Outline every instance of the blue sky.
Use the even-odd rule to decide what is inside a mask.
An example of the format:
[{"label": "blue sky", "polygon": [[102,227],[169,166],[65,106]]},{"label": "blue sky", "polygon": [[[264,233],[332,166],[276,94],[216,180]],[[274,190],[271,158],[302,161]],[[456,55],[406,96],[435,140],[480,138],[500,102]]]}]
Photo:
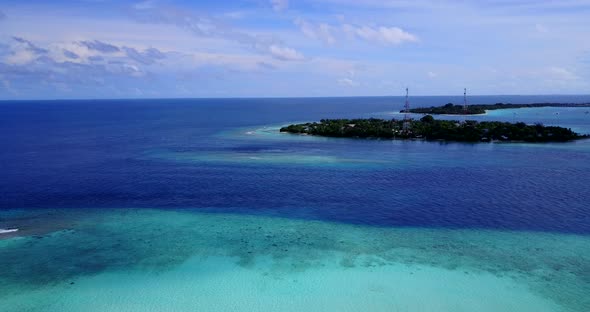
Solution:
[{"label": "blue sky", "polygon": [[169,0],[129,1],[123,0],[35,1],[0,0],[0,99],[219,97],[253,97],[401,95],[407,85],[415,95],[440,95],[461,94],[464,87],[472,94],[590,94],[590,0],[533,1],[525,0],[446,1],[441,0],[308,0],[175,1]]}]

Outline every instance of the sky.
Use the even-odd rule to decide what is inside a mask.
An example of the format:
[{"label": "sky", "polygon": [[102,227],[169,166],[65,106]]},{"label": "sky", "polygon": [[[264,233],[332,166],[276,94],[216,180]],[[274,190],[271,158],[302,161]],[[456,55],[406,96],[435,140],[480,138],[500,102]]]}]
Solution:
[{"label": "sky", "polygon": [[421,0],[249,0],[224,1],[153,0],[141,1],[115,0],[40,1],[0,0],[0,100],[23,99],[250,97],[382,96],[403,95],[407,86],[413,95],[460,95],[466,87],[470,94],[488,95],[510,94],[590,94],[590,0],[491,0],[469,1]]}]

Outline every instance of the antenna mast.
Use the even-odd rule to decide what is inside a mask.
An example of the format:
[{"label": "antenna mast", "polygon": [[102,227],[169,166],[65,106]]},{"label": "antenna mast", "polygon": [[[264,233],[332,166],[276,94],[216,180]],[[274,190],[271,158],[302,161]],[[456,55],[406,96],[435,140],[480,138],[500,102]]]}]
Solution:
[{"label": "antenna mast", "polygon": [[467,96],[467,92],[465,87],[464,90],[464,99],[463,108],[464,114],[467,114],[468,110]]},{"label": "antenna mast", "polygon": [[404,120],[406,120],[407,121],[409,117],[408,116],[409,111],[410,113],[409,94],[409,90],[407,87],[406,89],[405,105],[404,108],[405,113]]},{"label": "antenna mast", "polygon": [[411,121],[408,114],[410,113],[409,95],[409,91],[407,87],[406,90],[406,96],[404,110],[405,114],[404,116],[403,129],[403,133],[408,134],[410,126]]}]

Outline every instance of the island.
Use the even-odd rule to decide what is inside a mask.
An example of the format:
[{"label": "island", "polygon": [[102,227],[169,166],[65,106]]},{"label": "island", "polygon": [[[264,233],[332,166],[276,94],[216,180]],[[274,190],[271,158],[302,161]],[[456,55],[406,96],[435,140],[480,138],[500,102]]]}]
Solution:
[{"label": "island", "polygon": [[436,140],[460,142],[564,142],[590,137],[576,133],[570,129],[556,126],[545,126],[541,124],[529,125],[522,122],[515,123],[492,121],[484,121],[480,122],[472,120],[461,121],[443,120],[436,120],[432,115],[427,115],[418,120],[413,119],[401,120],[388,120],[372,118],[368,119],[323,119],[319,122],[315,122],[289,125],[281,128],[280,132],[296,134],[332,137],[355,138],[406,139]]},{"label": "island", "polygon": [[465,107],[462,105],[454,105],[453,103],[449,103],[443,106],[412,108],[407,111],[403,109],[399,112],[403,113],[432,114],[466,115],[484,114],[488,110],[490,110],[524,108],[553,107],[590,107],[590,103],[543,103],[521,104],[502,103],[490,104],[483,104],[469,105]]}]

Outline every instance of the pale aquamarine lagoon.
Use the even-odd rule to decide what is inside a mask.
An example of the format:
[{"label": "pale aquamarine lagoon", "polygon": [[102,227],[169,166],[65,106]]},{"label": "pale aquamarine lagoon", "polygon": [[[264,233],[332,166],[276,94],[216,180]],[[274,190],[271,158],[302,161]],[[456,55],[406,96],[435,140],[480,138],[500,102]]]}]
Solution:
[{"label": "pale aquamarine lagoon", "polygon": [[[68,210],[16,211],[4,214],[3,224],[21,228],[24,235],[0,240],[0,311],[303,311],[523,311],[587,311],[590,306],[590,238],[585,236],[528,232],[403,228],[381,228],[316,221],[216,213],[202,213],[192,210],[112,209],[81,209],[82,213],[72,213]],[[49,225],[33,229],[40,217]]]}]

